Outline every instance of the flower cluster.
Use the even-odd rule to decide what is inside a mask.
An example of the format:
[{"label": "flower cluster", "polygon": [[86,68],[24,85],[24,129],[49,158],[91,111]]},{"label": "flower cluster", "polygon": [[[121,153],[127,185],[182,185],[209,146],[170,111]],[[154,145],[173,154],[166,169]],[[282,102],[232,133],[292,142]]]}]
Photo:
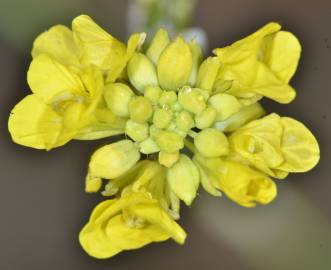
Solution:
[{"label": "flower cluster", "polygon": [[124,134],[123,139],[99,148],[91,157],[86,178],[86,192],[99,192],[111,198],[97,205],[79,236],[80,243],[87,253],[98,258],[108,258],[122,251],[139,248],[149,243],[161,241],[170,238],[183,245],[187,233],[174,221],[180,218],[180,200],[189,206],[195,198],[200,184],[210,195],[221,196],[221,192],[240,205],[250,207],[271,202],[276,196],[277,190],[274,181],[270,178],[283,179],[291,172],[304,172],[313,168],[319,161],[319,146],[311,132],[301,123],[289,117],[282,117],[274,113],[267,115],[258,101],[265,97],[281,103],[290,103],[295,97],[296,91],[288,84],[297,67],[301,52],[300,43],[294,35],[281,29],[278,23],[269,23],[251,35],[227,47],[214,49],[213,56],[203,59],[202,51],[196,40],[186,41],[181,36],[171,39],[165,29],[159,29],[148,46],[144,47],[145,33],[133,34],[125,45],[100,28],[89,16],[83,15],[73,19],[72,30],[62,25],[55,26],[43,33],[35,40],[32,52],[33,59],[27,75],[32,92],[15,106],[9,118],[9,130],[14,141],[25,146],[47,150],[64,145],[72,139],[91,140]]}]

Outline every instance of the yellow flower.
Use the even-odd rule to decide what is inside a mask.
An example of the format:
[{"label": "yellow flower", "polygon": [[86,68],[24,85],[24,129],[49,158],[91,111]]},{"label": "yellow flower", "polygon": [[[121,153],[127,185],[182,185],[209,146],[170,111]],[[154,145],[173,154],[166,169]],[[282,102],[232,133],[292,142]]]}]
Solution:
[{"label": "yellow flower", "polygon": [[113,114],[107,107],[103,100],[104,82],[104,76],[107,76],[107,81],[112,82],[116,80],[124,69],[127,62],[133,54],[142,44],[145,38],[145,34],[136,34],[131,36],[126,46],[105,32],[86,15],[81,15],[73,20],[73,31],[62,25],[55,26],[41,35],[35,40],[32,52],[33,59],[28,72],[28,82],[33,94],[26,97],[19,103],[14,108],[9,119],[8,127],[14,141],[23,145],[39,149],[49,149],[60,146],[73,139],[91,140],[122,133],[124,132],[125,120]]},{"label": "yellow flower", "polygon": [[297,67],[301,52],[301,45],[294,35],[285,31],[280,31],[281,26],[276,23],[269,23],[251,35],[224,48],[215,49],[214,51],[221,63],[221,67],[216,78],[216,84],[227,82],[232,84],[225,92],[245,100],[255,100],[264,96],[281,103],[290,103],[295,97],[295,91],[288,83],[295,71]]},{"label": "yellow flower", "polygon": [[140,248],[152,242],[157,242],[164,241],[171,238],[180,244],[184,243],[186,236],[185,232],[161,207],[158,201],[152,198],[148,193],[140,192],[129,192],[124,194],[118,199],[108,200],[101,203],[96,207],[92,213],[89,221],[81,231],[79,235],[80,244],[89,255],[98,258],[109,258],[124,250],[130,250]]},{"label": "yellow flower", "polygon": [[102,95],[103,84],[103,80],[101,72],[93,67],[83,70],[80,75],[73,72],[68,68],[47,55],[43,54],[36,57],[32,62],[28,74],[28,82],[33,93],[25,98],[14,107],[9,118],[8,127],[14,141],[20,144],[31,147],[41,149],[49,149],[60,146],[66,143],[77,135],[79,131],[93,121],[93,114]]},{"label": "yellow flower", "polygon": [[276,186],[273,181],[264,174],[238,162],[219,158],[205,158],[200,155],[194,155],[194,161],[197,165],[200,171],[202,185],[206,191],[215,196],[220,196],[221,194],[219,190],[223,191],[230,199],[243,206],[248,207],[252,207],[256,205],[256,203],[265,204],[269,203],[275,198],[277,193]]},{"label": "yellow flower", "polygon": [[92,65],[97,67],[108,76],[107,81],[115,81],[125,67],[127,62],[133,54],[135,50],[140,48],[145,39],[146,33],[135,34],[130,37],[127,46],[109,34],[99,26],[87,15],[81,15],[72,20],[72,30],[62,25],[57,25],[51,28],[47,31],[38,36],[34,43],[32,53],[33,59],[42,54],[46,54],[62,64],[76,68],[88,67]]},{"label": "yellow flower", "polygon": [[274,113],[263,118],[251,122],[237,130],[229,137],[230,145],[234,152],[260,170],[271,176],[278,178],[285,178],[289,172],[304,172],[310,170],[318,163],[320,155],[318,143],[312,133],[301,123],[291,118],[278,116]]},{"label": "yellow flower", "polygon": [[[186,41],[181,35],[172,40],[165,29],[160,28],[145,51],[142,47],[146,33],[132,34],[126,45],[109,34],[85,14],[73,19],[72,30],[60,24],[39,35],[33,44],[32,55],[33,59],[28,72],[28,83],[32,92],[15,106],[9,118],[8,127],[14,141],[25,146],[46,150],[63,145],[73,139],[92,140],[120,134],[126,135],[118,141],[104,146],[95,151],[90,159],[85,185],[86,192],[101,192],[103,196],[116,197],[98,204],[79,236],[79,240],[86,253],[97,258],[109,258],[122,251],[140,248],[152,242],[164,241],[170,238],[183,245],[187,233],[174,221],[180,218],[180,200],[190,207],[196,196],[200,183],[207,192],[215,196],[221,196],[221,192],[240,205],[250,207],[271,202],[277,195],[276,185],[268,176],[283,179],[291,172],[306,172],[319,162],[319,147],[315,138],[305,126],[294,119],[273,114],[264,117],[265,111],[258,102],[263,96],[282,103],[288,103],[294,99],[296,92],[288,83],[296,70],[301,51],[300,43],[293,34],[281,30],[278,23],[269,23],[251,35],[227,47],[214,50],[215,55],[203,59],[202,51],[196,40]],[[184,147],[193,153],[193,159],[185,152]]]}]

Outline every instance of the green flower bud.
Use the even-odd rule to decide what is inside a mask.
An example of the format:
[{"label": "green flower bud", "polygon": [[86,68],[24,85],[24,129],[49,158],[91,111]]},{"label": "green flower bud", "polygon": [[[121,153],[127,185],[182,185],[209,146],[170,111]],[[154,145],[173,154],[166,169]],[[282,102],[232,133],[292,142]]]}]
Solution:
[{"label": "green flower bud", "polygon": [[170,153],[176,152],[178,150],[183,148],[184,146],[183,138],[179,135],[171,131],[161,130],[158,134],[158,135],[155,139],[161,151],[167,152]]},{"label": "green flower bud", "polygon": [[158,80],[161,86],[164,90],[176,90],[186,84],[189,78],[192,68],[192,54],[189,45],[185,42],[183,38],[179,37],[176,40],[169,44],[166,48],[162,53],[159,60],[157,67]]},{"label": "green flower bud", "polygon": [[198,133],[198,134],[194,139],[194,143],[197,149],[203,156],[208,157],[217,157],[221,156],[226,155],[229,153],[229,144],[227,138],[222,132],[212,128],[207,128],[209,129],[205,129]]},{"label": "green flower bud", "polygon": [[217,113],[216,120],[218,121],[222,121],[226,119],[240,110],[242,106],[238,100],[237,99],[237,98],[231,95],[222,93],[221,93],[211,96],[208,102],[209,102],[210,106],[216,109]]},{"label": "green flower bud", "polygon": [[190,158],[185,155],[180,155],[179,159],[172,167],[167,170],[167,180],[169,184],[171,189],[180,199],[184,201],[186,205],[190,205],[196,196],[196,194],[199,184],[200,179],[199,178],[199,172],[197,168]]},{"label": "green flower bud", "polygon": [[157,128],[155,125],[151,125],[149,129],[150,137],[155,140],[159,135],[159,134],[161,130],[162,129]]},{"label": "green flower bud", "polygon": [[125,133],[131,138],[135,141],[141,142],[142,141],[148,138],[149,134],[149,127],[147,123],[137,123],[130,119],[130,120],[127,121],[125,129]]},{"label": "green flower bud", "polygon": [[200,129],[204,129],[208,127],[212,126],[216,118],[216,115],[217,113],[215,109],[211,107],[207,107],[201,114],[195,116],[195,126]]},{"label": "green flower bud", "polygon": [[126,85],[121,83],[112,83],[107,85],[106,85],[104,89],[104,98],[109,109],[116,115],[122,117],[128,117],[129,115],[128,105],[130,101],[134,95],[133,91]]},{"label": "green flower bud", "polygon": [[159,100],[159,104],[163,105],[165,104],[170,105],[174,104],[177,100],[177,96],[175,92],[173,91],[163,91],[161,95]]},{"label": "green flower bud", "polygon": [[130,169],[139,160],[140,156],[139,150],[134,143],[130,140],[121,140],[121,141],[104,146],[95,151],[91,158],[89,165],[89,171],[90,177],[97,178],[113,179],[121,175]]},{"label": "green flower bud", "polygon": [[168,110],[161,108],[162,109],[158,109],[154,112],[153,119],[153,124],[158,128],[162,129],[167,127],[170,123],[172,119],[172,112],[169,110]]},{"label": "green flower bud", "polygon": [[178,112],[182,110],[183,108],[182,107],[178,101],[178,99],[176,102],[171,105],[171,109],[176,112]]},{"label": "green flower bud", "polygon": [[145,88],[144,92],[144,96],[151,101],[152,104],[156,104],[161,96],[162,90],[159,86],[149,86]]},{"label": "green flower bud", "polygon": [[178,94],[178,100],[182,107],[188,111],[195,114],[199,114],[205,109],[206,105],[204,98],[200,92],[200,89],[193,88],[186,86],[182,88]]},{"label": "green flower bud", "polygon": [[194,122],[190,114],[186,111],[182,111],[178,113],[176,117],[176,125],[178,128],[179,129],[186,132],[190,130],[194,125]]},{"label": "green flower bud", "polygon": [[216,57],[208,57],[201,65],[199,69],[198,74],[196,86],[199,88],[206,90],[210,92],[212,91],[214,83],[220,67],[221,65],[220,60]]},{"label": "green flower bud", "polygon": [[147,98],[140,96],[132,99],[129,104],[129,110],[130,118],[134,121],[139,123],[143,123],[147,121],[152,116],[153,110],[151,103]]},{"label": "green flower bud", "polygon": [[159,60],[160,55],[170,42],[169,36],[166,30],[162,28],[160,29],[159,29],[152,40],[150,45],[148,49],[147,50],[146,54],[149,58],[155,65],[156,66]]},{"label": "green flower bud", "polygon": [[127,70],[129,78],[129,79],[133,86],[138,90],[143,93],[145,88],[148,86],[156,86],[158,85],[158,81],[156,73],[156,70],[153,64],[144,54],[140,53],[135,53],[128,63]]},{"label": "green flower bud", "polygon": [[155,153],[160,151],[160,150],[158,146],[154,140],[150,137],[140,143],[140,152],[144,154],[150,154]]},{"label": "green flower bud", "polygon": [[159,154],[159,163],[164,166],[169,168],[178,161],[178,160],[180,156],[179,151],[177,151],[173,153],[169,153],[161,151]]},{"label": "green flower bud", "polygon": [[192,86],[194,86],[196,83],[198,69],[202,61],[203,57],[202,50],[200,46],[194,38],[189,44],[192,54],[192,68],[190,76],[188,80],[188,84]]}]

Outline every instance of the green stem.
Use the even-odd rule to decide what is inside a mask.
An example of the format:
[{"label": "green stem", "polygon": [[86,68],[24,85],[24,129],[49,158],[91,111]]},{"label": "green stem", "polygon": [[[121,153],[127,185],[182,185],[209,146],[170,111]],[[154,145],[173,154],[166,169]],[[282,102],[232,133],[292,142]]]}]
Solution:
[{"label": "green stem", "polygon": [[189,149],[193,154],[196,154],[197,153],[197,149],[196,148],[192,142],[186,139],[184,141],[185,147]]}]

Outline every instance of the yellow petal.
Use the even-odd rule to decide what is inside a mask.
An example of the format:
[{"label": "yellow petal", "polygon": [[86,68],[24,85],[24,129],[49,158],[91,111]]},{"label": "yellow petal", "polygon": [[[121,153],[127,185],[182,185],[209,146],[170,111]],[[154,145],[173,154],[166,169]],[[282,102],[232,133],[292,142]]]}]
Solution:
[{"label": "yellow petal", "polygon": [[238,112],[234,114],[230,117],[223,121],[217,122],[215,124],[215,128],[220,130],[224,132],[232,132],[239,128],[245,124],[262,116],[266,113],[265,112],[262,106],[258,103],[258,102],[248,106],[245,106],[238,111]]},{"label": "yellow petal", "polygon": [[101,225],[94,225],[94,223],[87,223],[84,227],[79,234],[79,241],[84,250],[91,256],[97,258],[102,259],[109,258],[113,256],[122,251],[123,250],[115,245],[113,239],[109,239],[106,235],[104,229]]},{"label": "yellow petal", "polygon": [[263,118],[251,122],[234,132],[229,139],[231,147],[244,158],[248,160],[256,167],[266,173],[272,175],[273,174],[270,168],[277,168],[284,160],[281,150],[281,138],[283,130],[280,121],[280,117],[276,114],[271,114]]},{"label": "yellow petal", "polygon": [[284,163],[276,168],[288,172],[305,172],[313,168],[318,163],[320,156],[320,152],[318,143],[314,135],[310,132],[308,128],[298,121],[294,119],[286,117],[281,117],[281,123],[284,129],[282,139],[281,150],[285,160]]},{"label": "yellow petal", "polygon": [[178,243],[183,244],[186,238],[186,234],[184,230],[164,211],[159,207],[157,203],[150,203],[148,204],[144,204],[136,205],[132,208],[132,212],[150,223],[160,228]]},{"label": "yellow petal", "polygon": [[52,108],[44,103],[34,95],[28,95],[15,106],[10,115],[8,124],[8,128],[11,134],[13,140],[17,143],[22,145],[39,149],[49,149],[53,147],[58,146],[57,141],[62,129],[62,119]]},{"label": "yellow petal", "polygon": [[[186,235],[179,225],[170,218],[168,214],[161,209],[158,202],[141,192],[135,193],[130,192],[119,199],[109,200],[105,201],[96,206],[92,213],[89,221],[85,226],[80,233],[79,238],[80,243],[86,252],[90,255],[97,258],[108,258],[113,256],[123,250],[127,250],[139,248],[152,242],[164,241],[170,236],[182,244]],[[134,223],[138,218],[143,222],[139,225]]]},{"label": "yellow petal", "polygon": [[113,242],[119,247],[124,250],[138,249],[152,242],[166,241],[170,236],[164,232],[163,229],[157,226],[148,224],[142,228],[128,227],[123,220],[123,218],[121,215],[117,215],[108,222],[106,228],[106,233],[108,237],[109,241]]},{"label": "yellow petal", "polygon": [[43,54],[44,55],[40,55],[33,60],[30,66],[27,77],[29,85],[31,88],[32,92],[36,94],[42,100],[47,103],[51,103],[57,101],[55,100],[70,99],[74,94],[83,95],[86,93],[83,85],[80,79],[76,74],[72,72],[66,67],[53,59],[47,55]]},{"label": "yellow petal", "polygon": [[72,31],[65,26],[61,25],[56,25],[45,32],[39,35],[34,42],[32,52],[33,59],[34,58],[41,54],[46,54],[50,56],[60,63],[64,65],[69,65],[80,66],[78,55],[78,49],[74,41]]},{"label": "yellow petal", "polygon": [[301,52],[301,47],[300,43],[296,37],[292,33],[284,31],[281,31],[274,34],[266,37],[264,41],[265,45],[264,53],[263,58],[263,62],[275,73],[278,78],[284,82],[288,83],[291,78],[294,74],[297,68],[298,62],[300,58]]},{"label": "yellow petal", "polygon": [[296,96],[296,92],[291,86],[286,83],[284,83],[276,77],[276,75],[269,70],[265,65],[259,63],[256,68],[255,80],[254,85],[251,86],[251,91],[269,98],[274,100],[280,103],[286,104],[292,101]]},{"label": "yellow petal", "polygon": [[247,37],[234,43],[230,46],[214,50],[214,52],[219,58],[223,65],[217,77],[217,80],[232,81],[232,85],[228,93],[242,98],[246,98],[248,94],[254,93],[260,95],[265,96],[281,103],[290,103],[295,97],[295,90],[287,84],[289,79],[293,74],[297,65],[299,55],[297,43],[293,42],[293,38],[285,37],[282,33],[278,38],[272,39],[271,37],[277,37],[281,25],[274,23],[269,23],[258,31]]},{"label": "yellow petal", "polygon": [[92,64],[104,70],[117,70],[122,67],[123,59],[126,53],[126,47],[124,44],[113,37],[105,31],[92,20],[88,15],[82,15],[75,18],[72,23],[72,27],[75,40],[80,50],[82,64],[87,65],[87,66]]},{"label": "yellow petal", "polygon": [[140,49],[144,42],[146,37],[146,33],[142,32],[144,33],[136,33],[130,36],[125,53],[125,57],[123,57],[121,63],[119,63],[117,68],[113,68],[108,71],[108,74],[106,80],[107,83],[111,83],[115,82],[116,79],[120,77],[120,75],[126,72],[124,69],[127,63],[131,58],[134,54],[134,53]]},{"label": "yellow petal", "polygon": [[273,22],[271,22],[262,27],[252,34],[236,42],[229,46],[222,48],[218,48],[213,51],[216,55],[220,56],[225,59],[231,59],[245,57],[249,54],[250,54],[252,50],[254,51],[256,50],[256,46],[259,46],[261,41],[264,37],[268,35],[276,32],[280,30],[281,26],[277,23]]},{"label": "yellow petal", "polygon": [[224,165],[224,171],[223,175],[219,179],[219,186],[224,193],[231,199],[237,203],[243,206],[248,207],[252,207],[256,205],[256,203],[265,204],[269,203],[276,197],[277,193],[276,186],[274,182],[265,175],[248,167],[248,166],[236,162],[230,161],[226,161]]}]

